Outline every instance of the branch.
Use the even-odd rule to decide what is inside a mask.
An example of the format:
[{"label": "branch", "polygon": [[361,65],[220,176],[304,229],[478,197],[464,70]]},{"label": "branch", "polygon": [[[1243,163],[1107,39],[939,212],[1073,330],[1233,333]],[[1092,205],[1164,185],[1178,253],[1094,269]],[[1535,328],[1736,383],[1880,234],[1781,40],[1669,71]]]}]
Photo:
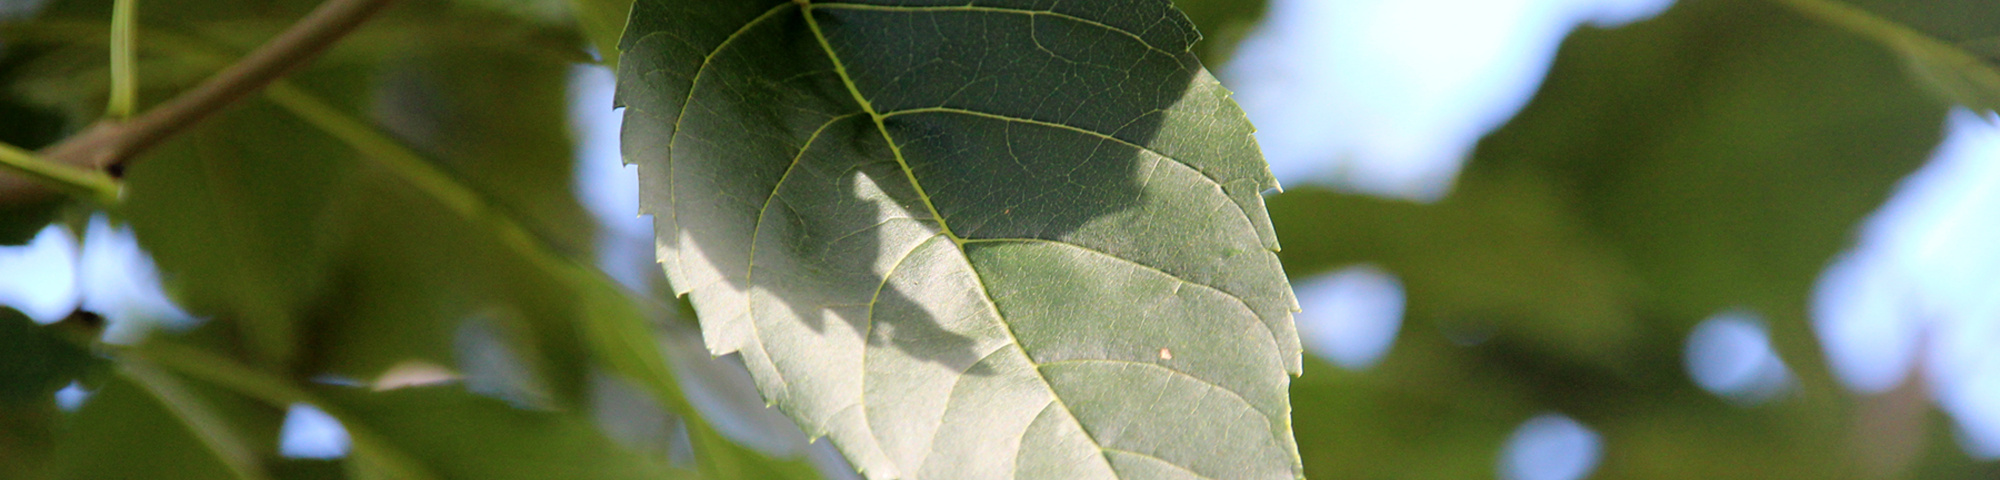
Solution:
[{"label": "branch", "polygon": [[[115,176],[135,157],[166,139],[184,131],[229,105],[261,90],[267,85],[314,58],[395,0],[327,0],[289,28],[234,64],[217,73],[195,87],[127,122],[102,121],[43,151],[43,159],[93,170],[106,170]],[[23,197],[19,188],[0,177],[0,199]]]}]

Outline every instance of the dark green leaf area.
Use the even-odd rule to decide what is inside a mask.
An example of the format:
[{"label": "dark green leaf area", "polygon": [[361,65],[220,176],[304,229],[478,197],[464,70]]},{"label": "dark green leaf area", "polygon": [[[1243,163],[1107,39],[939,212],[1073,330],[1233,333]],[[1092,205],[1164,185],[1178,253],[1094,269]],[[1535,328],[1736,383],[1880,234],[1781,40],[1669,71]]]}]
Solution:
[{"label": "dark green leaf area", "polygon": [[228,467],[205,450],[203,440],[188,428],[175,414],[138,386],[122,378],[105,384],[77,414],[70,426],[71,434],[63,438],[61,456],[53,478],[152,478],[235,479]]},{"label": "dark green leaf area", "polygon": [[39,325],[21,313],[10,308],[0,307],[0,405],[14,405],[49,401],[56,390],[101,364],[101,360],[79,345],[65,338],[59,327]]},{"label": "dark green leaf area", "polygon": [[[57,140],[65,121],[60,115],[24,104],[10,92],[0,93],[0,142],[25,149],[38,149]],[[49,194],[44,198],[0,198],[0,246],[20,245],[26,243],[55,218],[67,201],[61,195]],[[17,59],[0,58],[0,82],[12,79],[21,68]],[[5,172],[0,179],[0,186],[28,181]]]},{"label": "dark green leaf area", "polygon": [[[160,267],[170,290],[190,311],[233,329],[248,360],[304,377],[326,374],[367,381],[398,364],[416,361],[457,368],[456,346],[468,322],[494,327],[556,401],[573,402],[579,395],[588,357],[579,352],[571,320],[579,312],[562,280],[552,278],[518,247],[547,248],[559,256],[581,251],[591,244],[590,220],[573,198],[571,145],[563,100],[569,64],[518,52],[525,40],[491,39],[469,44],[449,31],[412,30],[400,25],[468,20],[445,9],[392,10],[353,41],[368,45],[369,34],[404,34],[427,39],[396,50],[342,50],[290,78],[293,93],[327,102],[326,111],[301,110],[294,102],[255,96],[154,150],[128,172],[128,208],[122,212]],[[417,180],[437,182],[489,207],[472,219],[446,206]],[[412,180],[382,157],[385,149],[408,154],[448,175]],[[384,144],[357,145],[355,138],[325,131],[327,117],[386,132]],[[203,68],[220,66],[214,60],[163,42],[164,57]],[[531,238],[503,239],[493,233],[493,224],[517,218]],[[189,43],[186,33],[162,26],[151,35]],[[503,24],[491,33],[513,35],[518,25]]]},{"label": "dark green leaf area", "polygon": [[385,446],[401,451],[443,479],[552,479],[556,478],[625,479],[676,478],[661,460],[638,454],[614,442],[586,418],[563,412],[521,409],[500,400],[473,394],[454,384],[376,391],[339,387],[318,388],[319,397],[376,436]]},{"label": "dark green leaf area", "polygon": [[336,195],[349,189],[356,170],[342,143],[313,131],[312,127],[271,104],[251,101],[158,148],[128,172],[128,206],[122,213],[186,307],[199,314],[224,316],[226,322],[243,326],[244,340],[259,357],[288,364],[294,352],[300,305],[309,302],[326,287],[333,261],[332,246],[340,240],[337,229],[324,228],[333,215]]},{"label": "dark green leaf area", "polygon": [[71,382],[80,380],[104,363],[84,348],[68,339],[60,327],[38,325],[24,315],[10,308],[0,307],[0,478],[36,478],[49,464],[49,456],[56,446],[61,420],[53,393]]},{"label": "dark green leaf area", "polygon": [[[1296,307],[1274,252],[1278,246],[1260,195],[1274,186],[1242,113],[1190,52],[1198,37],[1185,17],[1163,1],[800,2],[639,1],[623,43],[618,101],[626,108],[624,156],[640,166],[643,210],[655,216],[663,265],[679,293],[690,293],[712,353],[741,353],[766,397],[815,435],[825,434],[870,478],[1293,478],[1299,474],[1284,388],[1301,361],[1290,314]],[[1244,447],[1226,454],[1210,447],[1222,438]]]},{"label": "dark green leaf area", "polygon": [[283,410],[159,371],[155,366],[120,366],[120,375],[105,380],[67,421],[49,472],[52,479],[126,479],[149,478],[255,480],[270,478],[263,467],[269,459],[275,458]]},{"label": "dark green leaf area", "polygon": [[51,222],[57,219],[65,203],[61,200],[50,200],[21,204],[0,204],[0,246],[16,246],[28,243]]}]

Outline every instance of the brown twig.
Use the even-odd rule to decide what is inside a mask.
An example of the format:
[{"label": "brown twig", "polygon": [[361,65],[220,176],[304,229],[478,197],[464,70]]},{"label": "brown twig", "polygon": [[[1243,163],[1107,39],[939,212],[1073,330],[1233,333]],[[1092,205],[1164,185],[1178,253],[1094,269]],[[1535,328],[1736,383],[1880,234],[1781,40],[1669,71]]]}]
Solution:
[{"label": "brown twig", "polygon": [[[102,121],[67,139],[42,151],[41,156],[52,161],[93,170],[104,170],[115,176],[135,157],[166,139],[191,127],[227,106],[259,91],[271,83],[314,58],[395,0],[327,0],[292,26],[235,63],[194,87],[126,122]],[[19,197],[6,190],[19,190],[0,181],[0,198]]]}]

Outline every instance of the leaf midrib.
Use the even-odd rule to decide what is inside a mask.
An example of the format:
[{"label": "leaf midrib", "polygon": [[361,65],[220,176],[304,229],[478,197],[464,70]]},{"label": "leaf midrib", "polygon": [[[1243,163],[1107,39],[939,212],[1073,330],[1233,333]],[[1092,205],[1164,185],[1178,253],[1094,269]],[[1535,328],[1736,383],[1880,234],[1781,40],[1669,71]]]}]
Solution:
[{"label": "leaf midrib", "polygon": [[[818,43],[835,68],[835,72],[852,97],[871,118],[912,188],[936,220],[942,234],[952,241],[969,268],[983,299],[1007,334],[1009,343],[1015,347],[1028,363],[1033,364],[1036,377],[1048,391],[1052,402],[1068,415],[1080,433],[1096,448],[1106,470],[1117,476],[1103,444],[1089,431],[1062,398],[1020,341],[1012,325],[998,308],[997,302],[993,299],[982,274],[970,265],[971,259],[965,248],[966,240],[952,231],[948,223],[917,178],[884,122],[884,117],[861,92],[813,15],[815,5],[806,0],[793,0],[800,8],[801,14]],[[928,457],[931,452],[927,451],[923,456]]]},{"label": "leaf midrib", "polygon": [[[1228,195],[1228,188],[1214,174],[1173,156],[1107,133],[1066,124],[956,107],[927,107],[878,112],[858,89],[810,16],[809,9],[828,8],[896,12],[965,11],[1049,16],[1103,28],[1132,38],[1153,51],[1171,55],[1133,32],[1099,22],[1058,12],[974,6],[943,6],[923,7],[856,4],[817,4],[797,0],[776,5],[745,23],[704,55],[690,81],[689,91],[674,119],[674,128],[667,146],[670,153],[681,135],[681,125],[712,60],[743,34],[786,8],[799,7],[850,94],[863,108],[863,113],[869,114],[890,146],[902,170],[949,238],[960,245],[981,240],[961,237],[944,225],[944,218],[914,177],[899,148],[888,135],[883,123],[889,117],[927,113],[952,113],[1059,129],[1092,136],[1160,157],[1186,168]],[[795,157],[775,185],[772,193],[760,208],[753,227],[746,270],[753,270],[757,236],[764,215],[783,184],[801,159]],[[1141,263],[1148,268],[1185,282],[1213,289],[1249,308],[1249,300],[1232,293]],[[816,129],[801,149],[801,157],[827,126],[854,114],[833,117]],[[669,220],[678,226],[678,195],[669,195]],[[1250,216],[1246,206],[1231,201],[1246,217]],[[1104,252],[1097,252],[1133,263],[1137,262]],[[668,176],[672,175],[672,162],[668,162]],[[1069,242],[1049,241],[1080,247]],[[1277,332],[1270,332],[1275,343]]]}]

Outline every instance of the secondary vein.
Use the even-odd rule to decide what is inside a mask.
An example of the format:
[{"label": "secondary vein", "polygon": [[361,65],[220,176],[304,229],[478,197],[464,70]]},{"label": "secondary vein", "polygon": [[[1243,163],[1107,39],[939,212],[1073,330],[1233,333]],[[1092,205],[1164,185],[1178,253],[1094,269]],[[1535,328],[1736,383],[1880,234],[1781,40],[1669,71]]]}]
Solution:
[{"label": "secondary vein", "polygon": [[886,117],[874,108],[872,104],[860,91],[839,56],[834,50],[819,24],[812,14],[816,4],[807,3],[803,0],[793,0],[802,7],[800,11],[818,43],[827,55],[843,85],[857,103],[871,118],[906,178],[928,210],[938,219],[938,224],[943,233],[956,244],[963,244],[965,240],[952,231],[940,211],[935,205],[903,155],[898,144],[889,133],[884,121]]}]

